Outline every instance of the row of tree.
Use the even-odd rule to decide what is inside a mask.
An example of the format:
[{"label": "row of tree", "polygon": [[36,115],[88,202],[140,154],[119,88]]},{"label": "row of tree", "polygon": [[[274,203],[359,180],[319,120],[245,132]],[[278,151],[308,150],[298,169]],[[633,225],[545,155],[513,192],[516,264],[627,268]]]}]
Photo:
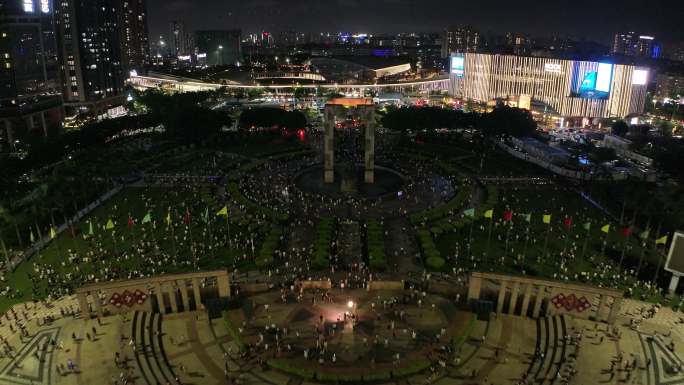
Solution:
[{"label": "row of tree", "polygon": [[504,135],[520,137],[533,135],[536,131],[537,125],[530,113],[526,110],[504,106],[498,106],[491,112],[483,114],[472,112],[466,112],[435,107],[408,107],[389,110],[381,119],[383,126],[389,130],[405,132],[410,131],[418,132],[424,130],[433,131],[439,129],[476,129],[486,136],[493,136]]}]

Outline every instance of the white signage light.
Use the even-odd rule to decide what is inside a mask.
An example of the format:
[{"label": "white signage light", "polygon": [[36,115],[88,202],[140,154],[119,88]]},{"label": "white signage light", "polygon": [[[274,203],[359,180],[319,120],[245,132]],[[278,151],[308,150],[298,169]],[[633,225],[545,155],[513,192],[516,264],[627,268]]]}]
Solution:
[{"label": "white signage light", "polygon": [[561,64],[555,63],[546,63],[544,67],[545,71],[545,72],[560,73],[562,72],[562,68]]},{"label": "white signage light", "polygon": [[34,5],[33,0],[23,0],[23,6],[24,12],[29,13],[33,13],[34,11]]},{"label": "white signage light", "polygon": [[633,77],[632,82],[633,85],[645,85],[647,84],[648,76],[648,71],[646,70],[635,69],[633,73]]}]

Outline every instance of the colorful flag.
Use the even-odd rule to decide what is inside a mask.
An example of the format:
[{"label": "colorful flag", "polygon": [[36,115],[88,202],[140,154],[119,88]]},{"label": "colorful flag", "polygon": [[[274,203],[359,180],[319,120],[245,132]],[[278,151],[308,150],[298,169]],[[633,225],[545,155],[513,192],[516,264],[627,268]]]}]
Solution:
[{"label": "colorful flag", "polygon": [[543,217],[543,223],[546,224],[550,224],[551,222],[551,215],[547,214],[544,214]]},{"label": "colorful flag", "polygon": [[601,231],[605,233],[609,233],[610,229],[610,226],[611,225],[607,224],[601,227]]},{"label": "colorful flag", "polygon": [[475,216],[475,210],[474,208],[470,208],[465,210],[464,211],[464,216],[468,217],[472,217],[471,218]]},{"label": "colorful flag", "polygon": [[51,226],[50,231],[50,235],[51,239],[54,239],[56,236],[57,235],[56,230],[54,226]]},{"label": "colorful flag", "polygon": [[485,210],[484,217],[487,218],[492,219],[493,217],[493,210],[491,209],[486,211]]},{"label": "colorful flag", "polygon": [[668,235],[666,235],[661,237],[656,240],[656,245],[663,244],[661,245],[665,245],[667,243],[668,239]]},{"label": "colorful flag", "polygon": [[89,221],[89,228],[88,235],[91,236],[94,234],[93,229],[92,221]]},{"label": "colorful flag", "polygon": [[631,231],[631,226],[625,226],[621,229],[621,233],[623,237],[628,237],[631,235],[632,229]]},{"label": "colorful flag", "polygon": [[106,224],[106,227],[104,227],[108,230],[114,229],[114,227],[115,227],[113,222],[111,218],[110,218]]},{"label": "colorful flag", "polygon": [[506,210],[505,212],[504,210],[503,217],[504,221],[509,222],[507,221],[511,221],[513,216],[513,212],[510,210]]},{"label": "colorful flag", "polygon": [[187,225],[191,222],[190,221],[191,218],[189,210],[186,207],[186,211],[183,218],[184,223]]},{"label": "colorful flag", "polygon": [[34,239],[35,240],[33,231],[31,229],[30,234],[30,242],[33,243],[34,243]]},{"label": "colorful flag", "polygon": [[151,214],[148,212],[144,217],[141,222],[143,224],[151,222]]},{"label": "colorful flag", "polygon": [[584,227],[584,230],[589,231],[591,228],[591,222],[586,222],[583,227]]},{"label": "colorful flag", "polygon": [[563,224],[566,229],[569,230],[571,229],[573,223],[572,218],[568,217],[564,219]]},{"label": "colorful flag", "polygon": [[167,212],[166,221],[168,227],[171,223],[171,216],[170,212],[171,211]]},{"label": "colorful flag", "polygon": [[203,221],[206,223],[208,223],[209,219],[209,215],[208,206],[207,208],[206,206],[205,211],[203,215]]},{"label": "colorful flag", "polygon": [[130,230],[134,227],[134,223],[135,224],[133,219],[129,216],[127,222],[127,228]]},{"label": "colorful flag", "polygon": [[523,214],[524,218],[525,221],[529,223],[530,221],[531,223],[531,214],[529,213],[525,214]]},{"label": "colorful flag", "polygon": [[639,234],[639,236],[642,240],[646,240],[649,236],[650,234],[650,230],[651,229],[647,228]]},{"label": "colorful flag", "polygon": [[228,216],[228,211],[227,206],[225,206],[215,214],[218,216]]}]

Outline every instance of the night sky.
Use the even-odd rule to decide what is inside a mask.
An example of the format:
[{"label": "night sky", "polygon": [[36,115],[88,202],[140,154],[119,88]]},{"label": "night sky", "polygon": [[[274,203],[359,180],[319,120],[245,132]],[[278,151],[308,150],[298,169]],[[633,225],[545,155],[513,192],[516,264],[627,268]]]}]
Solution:
[{"label": "night sky", "polygon": [[633,30],[639,33],[655,35],[659,40],[668,42],[684,40],[684,0],[547,0],[543,1],[521,0],[148,0],[148,8],[151,36],[168,33],[168,21],[176,18],[185,20],[188,30],[207,28],[241,28],[244,34],[261,31],[295,30],[304,32],[337,31],[377,33],[394,32],[436,32],[451,24],[470,24],[483,33],[515,31],[540,36],[555,34],[577,38],[585,38],[607,44],[617,30]]}]

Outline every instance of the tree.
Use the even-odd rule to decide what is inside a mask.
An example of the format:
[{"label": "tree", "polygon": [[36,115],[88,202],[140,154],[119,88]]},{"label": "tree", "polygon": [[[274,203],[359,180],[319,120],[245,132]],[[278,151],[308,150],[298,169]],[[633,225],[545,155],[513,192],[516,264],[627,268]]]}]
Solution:
[{"label": "tree", "polygon": [[271,107],[265,107],[261,108],[254,108],[243,111],[239,120],[239,126],[242,128],[272,128],[274,127],[292,129],[297,129],[305,127],[306,123],[306,117],[300,110],[291,111],[287,111],[283,109]]},{"label": "tree", "polygon": [[629,132],[629,125],[623,120],[619,120],[614,122],[611,126],[611,134],[623,137]]},{"label": "tree", "polygon": [[484,135],[489,137],[502,135],[506,136],[525,137],[535,134],[537,128],[537,124],[533,119],[531,113],[527,110],[505,106],[496,106],[493,111],[485,115],[482,126]]},{"label": "tree", "polygon": [[604,163],[613,160],[617,158],[615,150],[611,148],[603,147],[596,147],[590,154],[590,158],[596,163]]}]

